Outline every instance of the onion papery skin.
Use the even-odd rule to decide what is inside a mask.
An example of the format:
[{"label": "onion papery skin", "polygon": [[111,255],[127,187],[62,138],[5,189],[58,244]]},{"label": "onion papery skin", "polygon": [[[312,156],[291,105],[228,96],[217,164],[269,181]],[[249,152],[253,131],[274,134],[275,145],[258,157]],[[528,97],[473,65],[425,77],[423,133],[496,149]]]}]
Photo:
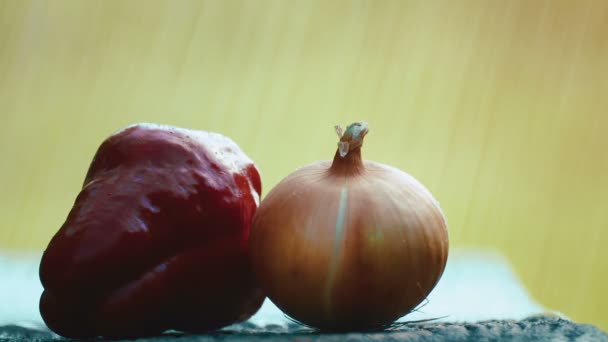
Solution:
[{"label": "onion papery skin", "polygon": [[343,157],[337,151],[333,161],[318,162],[298,169],[280,182],[263,200],[254,218],[251,233],[251,253],[254,272],[258,282],[269,298],[285,313],[301,323],[324,330],[343,331],[363,330],[388,324],[407,314],[425,299],[440,279],[446,265],[448,254],[448,235],[446,221],[438,203],[424,186],[410,175],[393,167],[372,161],[361,161],[361,141]]}]

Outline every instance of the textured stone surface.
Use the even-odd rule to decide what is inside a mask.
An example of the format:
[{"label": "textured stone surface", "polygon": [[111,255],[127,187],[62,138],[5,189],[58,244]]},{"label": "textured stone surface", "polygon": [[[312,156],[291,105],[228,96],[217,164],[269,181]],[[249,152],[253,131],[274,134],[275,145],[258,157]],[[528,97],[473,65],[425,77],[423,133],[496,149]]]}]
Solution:
[{"label": "textured stone surface", "polygon": [[[275,325],[269,325],[261,328],[253,324],[247,323],[237,325],[216,333],[195,335],[188,335],[176,333],[170,333],[155,337],[138,339],[129,341],[143,341],[162,342],[177,341],[181,342],[242,341],[330,341],[435,341],[439,340],[458,341],[608,341],[608,335],[591,325],[578,324],[570,321],[554,317],[539,316],[518,321],[506,320],[495,320],[476,323],[456,323],[434,322],[404,324],[394,327],[387,331],[339,334],[322,334],[292,323],[286,327]],[[27,341],[59,341],[63,339],[49,332],[38,331],[15,326],[0,327],[0,342]]]}]

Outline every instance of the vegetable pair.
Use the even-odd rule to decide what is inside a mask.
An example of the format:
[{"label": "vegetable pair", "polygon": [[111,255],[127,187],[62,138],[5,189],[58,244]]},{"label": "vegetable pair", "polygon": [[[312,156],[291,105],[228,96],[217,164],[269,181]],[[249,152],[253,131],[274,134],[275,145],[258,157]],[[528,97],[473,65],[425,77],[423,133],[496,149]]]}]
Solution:
[{"label": "vegetable pair", "polygon": [[41,314],[49,327],[61,335],[71,337],[152,335],[170,329],[194,332],[211,330],[247,319],[260,308],[265,294],[284,312],[303,323],[328,330],[357,330],[389,323],[410,311],[426,297],[439,279],[446,263],[448,246],[446,223],[437,203],[426,189],[412,177],[394,168],[361,159],[361,147],[368,128],[365,123],[355,123],[340,133],[340,144],[333,161],[313,164],[300,169],[288,176],[269,193],[258,208],[261,191],[260,176],[254,164],[233,141],[219,134],[148,124],[130,126],[109,137],[99,148],[88,171],[84,185],[65,223],[51,241],[41,260],[40,275],[45,290],[40,301]]}]

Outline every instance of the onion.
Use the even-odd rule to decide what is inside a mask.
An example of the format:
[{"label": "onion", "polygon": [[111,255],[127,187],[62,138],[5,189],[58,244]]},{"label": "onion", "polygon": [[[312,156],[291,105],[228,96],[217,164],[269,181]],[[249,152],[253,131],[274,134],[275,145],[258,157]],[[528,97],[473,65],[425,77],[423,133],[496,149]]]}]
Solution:
[{"label": "onion", "polygon": [[251,251],[253,268],[260,285],[267,295],[283,312],[299,322],[325,330],[362,330],[386,325],[408,313],[425,299],[441,277],[446,264],[448,252],[448,236],[445,218],[438,203],[424,186],[411,176],[393,167],[361,159],[361,148],[364,136],[368,133],[367,123],[360,122],[349,125],[343,135],[340,126],[335,127],[341,139],[333,160],[314,163],[297,170],[281,181],[263,200],[254,218],[251,233]]}]

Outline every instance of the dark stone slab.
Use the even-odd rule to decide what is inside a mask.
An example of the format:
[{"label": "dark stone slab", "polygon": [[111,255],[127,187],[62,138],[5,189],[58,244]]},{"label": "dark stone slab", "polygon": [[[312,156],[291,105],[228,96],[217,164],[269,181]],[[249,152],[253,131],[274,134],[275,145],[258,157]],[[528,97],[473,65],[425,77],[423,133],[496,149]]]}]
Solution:
[{"label": "dark stone slab", "polygon": [[[592,325],[579,324],[555,317],[539,316],[518,321],[504,320],[494,320],[475,323],[456,323],[436,322],[410,323],[392,327],[388,330],[362,333],[329,334],[316,332],[304,327],[294,324],[287,326],[272,325],[261,327],[248,323],[233,326],[218,332],[206,334],[193,334],[167,333],[153,338],[132,339],[127,341],[176,342],[251,341],[287,341],[310,342],[322,341],[333,342],[344,341],[349,342],[370,341],[601,341],[608,341],[608,335]],[[62,341],[66,340],[47,331],[40,331],[14,326],[0,327],[0,342],[30,341],[35,342]],[[106,341],[103,339],[95,339],[95,341]]]}]

